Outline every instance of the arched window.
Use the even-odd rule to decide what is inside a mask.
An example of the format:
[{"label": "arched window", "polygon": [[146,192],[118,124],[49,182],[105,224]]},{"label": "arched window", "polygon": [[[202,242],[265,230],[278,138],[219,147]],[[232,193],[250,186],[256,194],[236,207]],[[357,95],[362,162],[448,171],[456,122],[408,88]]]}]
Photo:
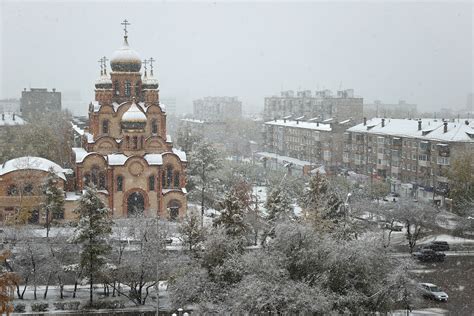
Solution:
[{"label": "arched window", "polygon": [[153,119],[152,122],[151,126],[152,128],[152,132],[153,134],[157,134],[158,132],[158,123],[156,119]]},{"label": "arched window", "polygon": [[106,189],[106,179],[105,174],[104,172],[100,172],[99,175],[99,181],[98,188],[101,189]]},{"label": "arched window", "polygon": [[9,186],[7,190],[7,195],[10,196],[18,195],[18,190],[16,186],[16,185],[13,184]]},{"label": "arched window", "polygon": [[173,174],[173,170],[171,166],[168,166],[166,169],[166,186],[167,188],[171,188],[172,184],[172,180],[173,180],[172,176]]},{"label": "arched window", "polygon": [[164,169],[162,172],[162,177],[161,182],[162,188],[166,188],[166,175]]},{"label": "arched window", "polygon": [[174,177],[174,182],[173,184],[174,188],[180,188],[180,174],[179,172],[175,172]]},{"label": "arched window", "polygon": [[140,95],[140,89],[139,82],[136,82],[135,87],[135,96],[138,98]]},{"label": "arched window", "polygon": [[125,96],[130,96],[131,94],[131,85],[130,81],[125,81]]},{"label": "arched window", "polygon": [[103,120],[102,125],[102,133],[104,134],[108,134],[109,130],[109,121],[107,120]]},{"label": "arched window", "polygon": [[167,207],[169,214],[169,220],[174,221],[178,219],[179,215],[179,210],[181,206],[180,202],[176,200],[173,200],[168,203]]},{"label": "arched window", "polygon": [[90,183],[91,177],[89,173],[85,173],[84,176],[84,183],[86,186],[90,186]]},{"label": "arched window", "polygon": [[133,149],[138,149],[138,138],[137,136],[133,136]]},{"label": "arched window", "polygon": [[114,85],[114,92],[116,96],[120,95],[120,91],[119,82],[118,80],[115,80]]},{"label": "arched window", "polygon": [[106,189],[106,176],[105,172],[101,171],[100,170],[98,166],[93,166],[91,169],[90,173],[86,173],[84,174],[85,184],[87,186],[91,186],[93,185],[99,189]]},{"label": "arched window", "polygon": [[118,184],[116,184],[117,186],[116,190],[119,191],[123,191],[123,176],[119,175],[118,177],[117,175],[117,179],[116,183]]},{"label": "arched window", "polygon": [[155,189],[155,179],[154,175],[150,175],[152,176],[149,176],[148,181],[149,191],[154,191]]}]

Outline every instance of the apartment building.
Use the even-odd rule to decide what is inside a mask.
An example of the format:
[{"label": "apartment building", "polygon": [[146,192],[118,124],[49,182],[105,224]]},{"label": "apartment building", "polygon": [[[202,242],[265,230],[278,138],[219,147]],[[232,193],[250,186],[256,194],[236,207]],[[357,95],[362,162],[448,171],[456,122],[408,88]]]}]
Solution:
[{"label": "apartment building", "polygon": [[343,165],[347,168],[364,175],[386,179],[391,182],[391,190],[405,195],[427,200],[432,199],[442,202],[449,188],[447,175],[452,161],[463,152],[474,153],[474,120],[465,119],[446,121],[438,119],[422,119],[416,120],[402,119],[375,118],[370,120],[364,119],[364,122],[348,129],[344,135]]},{"label": "apartment building", "polygon": [[343,143],[343,138],[345,130],[351,126],[351,120],[347,120],[340,122],[330,119],[326,120],[322,122],[283,119],[270,121],[264,123],[264,152],[259,153],[259,156],[291,162],[299,167],[323,166],[327,172],[336,172],[338,168],[342,165]]},{"label": "apartment building", "polygon": [[193,118],[197,120],[207,121],[214,122],[223,122],[230,119],[238,118],[242,118],[242,102],[236,97],[204,97],[204,98],[193,101]]},{"label": "apartment building", "polygon": [[304,116],[305,120],[316,119],[322,121],[330,118],[334,118],[340,121],[351,119],[355,122],[361,122],[363,115],[363,98],[354,95],[354,89],[340,90],[335,95],[329,90],[316,91],[313,95],[312,90],[308,90],[295,92],[291,90],[281,92],[280,96],[265,97],[263,117],[265,121],[287,117],[295,118]]}]

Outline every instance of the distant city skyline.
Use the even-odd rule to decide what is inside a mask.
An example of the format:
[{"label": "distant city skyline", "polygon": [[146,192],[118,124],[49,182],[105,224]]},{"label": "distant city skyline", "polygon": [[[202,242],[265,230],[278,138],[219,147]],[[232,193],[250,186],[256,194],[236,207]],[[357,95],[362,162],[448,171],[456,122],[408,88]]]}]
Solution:
[{"label": "distant city skyline", "polygon": [[443,108],[465,108],[467,94],[473,91],[473,64],[472,3],[346,2],[329,3],[317,2],[288,3],[276,2],[245,3],[205,2],[194,3],[100,2],[71,3],[61,2],[23,2],[1,1],[0,99],[20,97],[23,88],[35,87],[78,92],[84,104],[74,106],[74,112],[86,114],[88,104],[93,98],[94,83],[100,72],[97,60],[104,55],[110,57],[113,51],[121,46],[123,33],[120,23],[125,17],[130,21],[129,32],[130,45],[145,58],[152,56],[157,59],[156,72],[164,98],[175,97],[178,112],[192,112],[192,100],[208,96],[238,96],[242,101],[244,112],[263,110],[264,97],[279,94],[281,90],[352,89],[367,102],[378,100],[394,104],[400,99],[417,104],[420,111],[432,111]]}]

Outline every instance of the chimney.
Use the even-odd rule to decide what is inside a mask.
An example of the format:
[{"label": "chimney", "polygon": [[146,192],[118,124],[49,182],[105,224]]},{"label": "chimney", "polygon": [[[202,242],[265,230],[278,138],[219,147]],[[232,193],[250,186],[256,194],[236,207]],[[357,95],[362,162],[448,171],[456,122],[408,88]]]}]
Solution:
[{"label": "chimney", "polygon": [[6,114],[2,113],[2,118],[3,122],[5,119],[5,115]]},{"label": "chimney", "polygon": [[381,122],[381,126],[384,127],[385,125],[385,118],[382,118]]},{"label": "chimney", "polygon": [[418,131],[421,131],[422,127],[422,121],[420,120],[418,120]]},{"label": "chimney", "polygon": [[13,113],[12,118],[14,122],[15,120],[15,113]]},{"label": "chimney", "polygon": [[316,122],[317,126],[318,128],[319,126],[319,122]]},{"label": "chimney", "polygon": [[447,133],[448,127],[447,129],[448,124],[449,123],[445,121],[443,124],[444,126],[443,132],[446,133]]},{"label": "chimney", "polygon": [[299,120],[296,120],[296,124],[298,125],[299,124]]},{"label": "chimney", "polygon": [[56,89],[54,88],[52,88],[52,92],[56,92]]},{"label": "chimney", "polygon": [[365,116],[363,119],[363,125],[366,126],[367,124],[367,119]]},{"label": "chimney", "polygon": [[286,118],[284,118],[284,123],[286,123]]},{"label": "chimney", "polygon": [[465,125],[469,125],[469,120],[465,120]]}]

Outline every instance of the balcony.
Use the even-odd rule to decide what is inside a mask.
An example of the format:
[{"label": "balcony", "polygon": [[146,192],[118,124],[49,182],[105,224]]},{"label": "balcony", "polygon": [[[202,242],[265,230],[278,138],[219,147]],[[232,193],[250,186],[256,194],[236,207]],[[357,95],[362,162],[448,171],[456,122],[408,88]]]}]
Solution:
[{"label": "balcony", "polygon": [[430,161],[419,160],[418,163],[419,166],[424,167],[430,167],[431,165]]}]

